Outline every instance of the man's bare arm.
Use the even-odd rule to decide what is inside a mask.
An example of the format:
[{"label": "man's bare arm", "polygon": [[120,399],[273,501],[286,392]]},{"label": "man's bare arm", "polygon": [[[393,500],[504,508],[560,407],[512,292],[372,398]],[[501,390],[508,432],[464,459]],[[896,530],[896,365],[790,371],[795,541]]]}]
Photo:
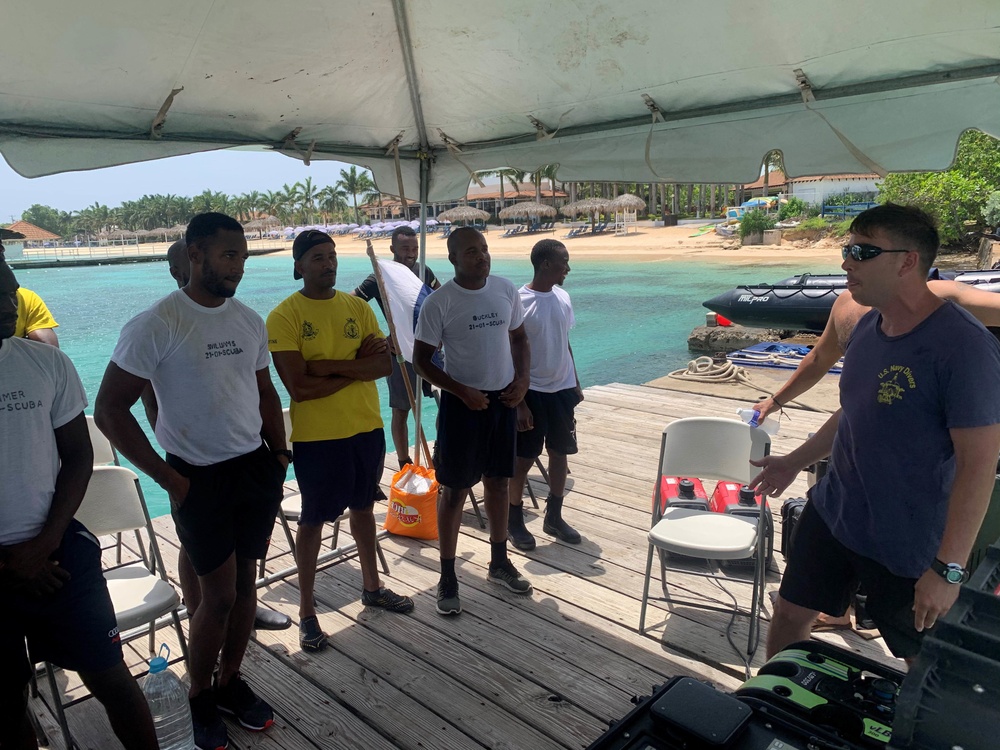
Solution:
[{"label": "man's bare arm", "polygon": [[[997,457],[1000,453],[1000,424],[982,427],[949,430],[955,452],[956,470],[948,502],[948,509],[943,537],[936,556],[941,562],[965,565],[987,510],[995,483]],[[958,596],[959,586],[947,582],[936,572],[928,569],[915,584],[914,607],[915,628],[919,631],[930,627],[951,608]]]},{"label": "man's bare arm", "polygon": [[811,351],[805,356],[789,379],[774,395],[754,404],[753,408],[759,410],[762,419],[806,392],[818,383],[843,354],[841,347],[836,323],[840,313],[854,302],[849,296],[842,295],[833,303],[830,316],[824,330]]},{"label": "man's bare arm", "polygon": [[95,420],[98,427],[108,438],[119,452],[167,491],[173,504],[178,505],[182,503],[189,486],[188,480],[171,467],[157,454],[131,411],[132,407],[138,400],[150,381],[128,373],[112,361],[106,369],[95,404]]},{"label": "man's bare arm", "polygon": [[310,376],[324,377],[339,376],[361,381],[371,381],[389,375],[392,369],[388,340],[370,334],[365,338],[354,359],[346,360],[310,360],[306,362],[306,371]]},{"label": "man's bare arm", "polygon": [[973,285],[951,280],[933,280],[928,282],[928,286],[938,297],[955,302],[965,309],[979,320],[984,326],[1000,327],[1000,294],[979,289]]},{"label": "man's bare arm", "polygon": [[515,372],[514,380],[501,393],[501,400],[507,407],[515,407],[522,401],[530,383],[530,348],[526,332],[523,324],[517,328],[509,331],[509,336],[511,351]]},{"label": "man's bare arm", "polygon": [[272,352],[272,358],[278,375],[292,399],[297,402],[302,402],[326,397],[341,390],[355,380],[343,377],[310,375],[307,369],[307,364],[300,352],[296,351]]},{"label": "man's bare arm", "polygon": [[[256,380],[259,396],[259,409],[262,422],[262,436],[269,449],[274,451],[287,449],[285,430],[280,399],[271,379],[269,367],[256,371]],[[285,463],[287,467],[287,459],[283,459]]]},{"label": "man's bare arm", "polygon": [[93,470],[93,451],[85,416],[82,412],[68,423],[54,430],[56,446],[60,462],[51,506],[45,523],[38,535],[24,542],[0,548],[0,572],[4,573],[4,581],[11,580],[14,586],[24,586],[38,594],[50,594],[59,588],[70,577],[49,556],[59,547],[66,529],[82,502]]},{"label": "man's bare arm", "polygon": [[414,343],[413,356],[413,365],[416,372],[425,380],[441,389],[449,392],[461,399],[470,410],[479,410],[486,409],[488,405],[488,399],[483,393],[452,378],[431,360],[437,348],[417,339]]},{"label": "man's bare arm", "polygon": [[59,347],[58,337],[54,330],[50,328],[39,328],[27,333],[27,339],[47,344],[52,346]]}]

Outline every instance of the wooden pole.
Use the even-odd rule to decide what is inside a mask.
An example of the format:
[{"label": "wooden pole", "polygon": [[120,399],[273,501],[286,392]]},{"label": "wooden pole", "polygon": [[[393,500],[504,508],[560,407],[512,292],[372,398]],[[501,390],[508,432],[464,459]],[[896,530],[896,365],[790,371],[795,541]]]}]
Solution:
[{"label": "wooden pole", "polygon": [[[420,394],[415,394],[406,371],[404,357],[399,347],[392,315],[389,299],[371,241],[366,240],[367,254],[370,258],[383,305],[391,342],[396,352],[396,358],[403,375],[403,379],[411,409],[416,416],[417,412],[415,403]],[[427,466],[434,468],[430,450],[426,441],[419,419],[415,419],[416,445],[416,465],[420,466],[420,450],[423,449]]]}]

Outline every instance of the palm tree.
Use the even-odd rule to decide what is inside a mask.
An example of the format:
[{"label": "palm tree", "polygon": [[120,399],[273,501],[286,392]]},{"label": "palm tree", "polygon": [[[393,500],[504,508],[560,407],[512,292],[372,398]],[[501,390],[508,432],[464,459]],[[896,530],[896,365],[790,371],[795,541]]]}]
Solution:
[{"label": "palm tree", "polygon": [[504,185],[505,181],[510,183],[513,188],[517,191],[526,174],[524,171],[511,168],[503,168],[501,169],[481,171],[477,174],[487,177],[499,177],[500,204],[498,209],[501,210],[505,207],[505,196]]},{"label": "palm tree", "polygon": [[535,186],[535,201],[541,203],[541,184],[543,179],[549,179],[553,195],[556,187],[554,183],[559,164],[551,164],[538,167],[531,175],[533,181]]},{"label": "palm tree", "polygon": [[366,170],[358,172],[356,167],[352,165],[349,170],[340,170],[341,179],[336,183],[336,187],[342,190],[347,194],[352,196],[354,210],[355,222],[360,224],[358,208],[358,196],[367,197],[375,193],[377,189],[369,174]]},{"label": "palm tree", "polygon": [[328,223],[333,214],[339,213],[348,208],[347,195],[343,190],[333,186],[326,186],[318,191],[316,196],[318,207],[323,217],[324,223]]},{"label": "palm tree", "polygon": [[295,190],[295,200],[305,217],[305,222],[309,224],[313,223],[313,214],[317,195],[317,191],[312,181],[311,177],[307,177],[304,182],[297,182],[293,187]]}]

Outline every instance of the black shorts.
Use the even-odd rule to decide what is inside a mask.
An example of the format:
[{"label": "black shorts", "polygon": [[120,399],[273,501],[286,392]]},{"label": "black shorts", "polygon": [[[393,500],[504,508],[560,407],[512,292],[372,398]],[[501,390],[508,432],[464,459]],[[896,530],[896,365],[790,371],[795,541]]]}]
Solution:
[{"label": "black shorts", "polygon": [[260,559],[266,554],[277,512],[281,502],[286,471],[282,463],[263,444],[253,452],[218,463],[205,466],[195,466],[172,454],[166,456],[167,463],[192,483],[181,508],[171,510],[179,539],[197,574],[202,577],[217,569],[235,552],[238,557],[246,559]]},{"label": "black shorts", "polygon": [[535,459],[541,454],[543,446],[554,453],[572,455],[578,452],[574,411],[579,399],[576,388],[550,393],[528,390],[525,397],[525,403],[532,413],[534,429],[517,433],[517,457]]},{"label": "black shorts", "polygon": [[[416,374],[411,363],[405,361],[404,368],[401,368],[396,358],[392,357],[392,371],[387,377],[387,381],[389,396],[389,404],[391,409],[408,411],[411,407],[403,376],[403,369],[405,369],[415,396],[416,392]],[[431,397],[430,383],[425,380],[422,383],[423,396]]]},{"label": "black shorts", "polygon": [[385,450],[384,430],[379,429],[341,439],[321,441],[297,442],[293,444],[297,480],[302,499],[300,523],[304,525],[316,525],[334,521],[342,515],[346,509],[363,510],[370,508],[378,496],[379,484],[384,466]]},{"label": "black shorts", "polygon": [[897,576],[879,563],[854,552],[838,541],[810,502],[806,505],[793,533],[791,551],[780,587],[780,597],[794,604],[834,616],[841,616],[846,612],[859,583],[867,593],[867,609],[892,653],[899,658],[913,657],[918,653],[923,635],[915,629],[913,610],[915,579]]},{"label": "black shorts", "polygon": [[[48,661],[65,669],[80,672],[100,673],[117,665],[123,659],[117,622],[101,567],[101,551],[97,539],[77,521],[71,520],[60,546],[52,556],[72,576],[51,596],[36,597],[29,593],[0,586],[6,611],[0,621],[0,677],[5,685],[19,689],[29,682],[32,662]],[[25,646],[25,637],[31,654],[30,661]]]},{"label": "black shorts", "polygon": [[441,391],[437,440],[436,477],[441,486],[457,489],[473,487],[482,477],[512,477],[514,472],[516,432],[516,410],[502,404],[499,391],[484,392],[489,401],[488,409],[477,411],[469,410],[461,399],[447,391]]}]

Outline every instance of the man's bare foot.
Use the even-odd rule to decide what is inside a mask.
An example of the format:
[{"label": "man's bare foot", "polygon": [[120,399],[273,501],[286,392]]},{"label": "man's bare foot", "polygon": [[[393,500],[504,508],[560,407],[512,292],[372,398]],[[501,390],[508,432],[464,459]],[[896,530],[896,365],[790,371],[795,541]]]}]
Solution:
[{"label": "man's bare foot", "polygon": [[852,629],[852,622],[851,611],[849,610],[843,616],[835,617],[822,613],[817,617],[813,625],[813,630]]}]

